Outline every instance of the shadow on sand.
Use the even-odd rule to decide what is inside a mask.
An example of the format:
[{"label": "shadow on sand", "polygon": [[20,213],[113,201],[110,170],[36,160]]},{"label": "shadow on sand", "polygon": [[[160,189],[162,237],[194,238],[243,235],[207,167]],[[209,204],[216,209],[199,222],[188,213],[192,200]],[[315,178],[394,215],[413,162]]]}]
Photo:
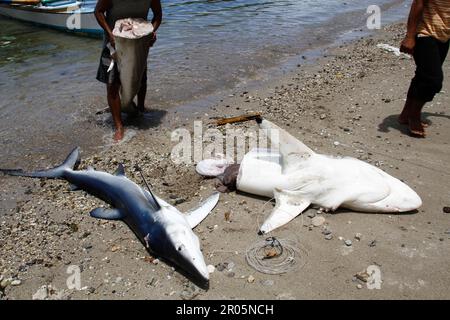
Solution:
[{"label": "shadow on sand", "polygon": [[164,110],[153,109],[145,112],[136,116],[123,116],[123,122],[126,127],[131,126],[136,128],[140,130],[146,130],[152,128],[157,127],[161,124],[162,120],[166,115],[168,111]]},{"label": "shadow on sand", "polygon": [[[406,125],[401,125],[398,121],[399,114],[395,114],[393,115],[387,116],[378,126],[378,131],[381,132],[385,133],[390,132],[391,128],[397,130],[406,135],[409,135],[409,131]],[[440,114],[427,112],[423,112],[422,115],[422,120],[428,124],[428,125],[432,125],[434,123],[428,118],[439,117],[449,119],[450,119],[449,115]]]}]

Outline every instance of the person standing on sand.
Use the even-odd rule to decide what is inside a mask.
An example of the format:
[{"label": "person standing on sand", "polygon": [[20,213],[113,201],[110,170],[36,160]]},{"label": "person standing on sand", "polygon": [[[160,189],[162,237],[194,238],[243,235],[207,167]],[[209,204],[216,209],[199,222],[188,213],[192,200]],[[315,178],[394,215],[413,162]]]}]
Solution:
[{"label": "person standing on sand", "polygon": [[442,66],[446,58],[449,49],[450,29],[450,0],[414,0],[411,7],[407,25],[407,33],[400,47],[400,51],[409,54],[413,55],[416,65],[415,75],[411,82],[404,107],[398,119],[399,123],[408,125],[411,135],[418,137],[425,137],[425,130],[426,124],[421,121],[421,112],[425,103],[432,101],[435,95],[442,89],[443,77],[443,73]]},{"label": "person standing on sand", "polygon": [[[156,40],[156,32],[160,25],[162,20],[162,10],[160,0],[98,0],[95,10],[95,16],[99,24],[104,30],[104,40],[100,63],[97,74],[97,80],[106,84],[107,88],[107,98],[115,126],[114,141],[120,141],[124,135],[124,130],[121,117],[121,104],[119,92],[120,88],[120,82],[119,73],[116,63],[110,72],[107,71],[112,59],[110,52],[107,46],[108,42],[115,48],[114,37],[112,31],[117,20],[127,18],[141,18],[146,20],[151,7],[153,14],[153,18],[151,22],[153,26],[153,31],[151,35],[150,46],[154,44]],[[145,70],[137,97],[137,107],[140,112],[145,110],[144,105],[147,87],[147,70]]]}]

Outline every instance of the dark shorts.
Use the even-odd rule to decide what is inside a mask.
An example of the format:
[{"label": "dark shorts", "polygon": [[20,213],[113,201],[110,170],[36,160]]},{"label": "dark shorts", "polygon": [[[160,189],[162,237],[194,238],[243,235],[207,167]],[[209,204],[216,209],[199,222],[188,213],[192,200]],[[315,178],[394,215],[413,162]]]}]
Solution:
[{"label": "dark shorts", "polygon": [[447,55],[449,48],[449,41],[444,43],[432,37],[416,37],[416,45],[414,49],[414,58],[416,65],[415,75],[411,82],[407,97],[426,102],[432,101],[435,95],[441,91],[444,77],[442,67]]},{"label": "dark shorts", "polygon": [[[107,71],[110,65],[112,59],[111,58],[109,49],[105,46],[104,46],[101,54],[100,61],[97,73],[96,79],[101,82],[107,84],[120,84],[120,76],[119,71],[117,67],[117,63],[115,63],[113,69],[109,72]],[[142,82],[147,81],[147,69],[146,67],[143,76]]]}]

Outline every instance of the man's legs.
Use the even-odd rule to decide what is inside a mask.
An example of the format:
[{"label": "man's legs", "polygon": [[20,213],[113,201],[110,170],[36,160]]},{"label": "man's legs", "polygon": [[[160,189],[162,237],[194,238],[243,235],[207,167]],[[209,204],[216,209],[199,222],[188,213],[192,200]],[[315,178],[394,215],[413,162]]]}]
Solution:
[{"label": "man's legs", "polygon": [[425,137],[424,123],[420,119],[422,109],[426,102],[432,101],[435,94],[441,90],[443,78],[442,65],[443,61],[442,56],[441,43],[431,37],[418,37],[414,51],[414,58],[417,66],[415,76],[412,80],[408,93],[407,100],[398,121],[403,124],[408,124],[410,132],[413,136]]},{"label": "man's legs", "polygon": [[119,91],[120,89],[120,84],[116,82],[111,84],[107,84],[107,98],[109,107],[112,115],[115,128],[114,139],[115,141],[119,141],[123,138],[124,134],[124,129],[122,124],[121,113],[121,104]]}]

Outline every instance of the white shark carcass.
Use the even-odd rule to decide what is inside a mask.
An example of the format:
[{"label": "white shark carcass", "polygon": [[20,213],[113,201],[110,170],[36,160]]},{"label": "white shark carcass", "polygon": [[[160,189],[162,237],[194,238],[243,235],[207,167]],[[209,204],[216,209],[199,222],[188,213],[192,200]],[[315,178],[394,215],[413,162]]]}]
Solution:
[{"label": "white shark carcass", "polygon": [[[276,205],[272,212],[260,228],[260,233],[267,233],[289,222],[312,204],[319,206],[327,211],[333,211],[340,207],[363,212],[407,212],[419,208],[422,204],[421,198],[409,186],[378,168],[357,159],[349,157],[334,157],[316,153],[290,134],[269,121],[263,119],[259,125],[266,133],[269,139],[273,137],[278,137],[278,149],[254,149],[245,155],[238,169],[234,169],[236,189],[248,193],[276,199]],[[231,167],[220,158],[215,166],[213,161],[209,159],[197,164],[197,172],[206,176],[212,165],[215,176],[219,167],[223,173],[217,176],[230,183],[233,179],[228,176],[226,168]],[[278,134],[271,134],[271,130],[276,130]]]}]

